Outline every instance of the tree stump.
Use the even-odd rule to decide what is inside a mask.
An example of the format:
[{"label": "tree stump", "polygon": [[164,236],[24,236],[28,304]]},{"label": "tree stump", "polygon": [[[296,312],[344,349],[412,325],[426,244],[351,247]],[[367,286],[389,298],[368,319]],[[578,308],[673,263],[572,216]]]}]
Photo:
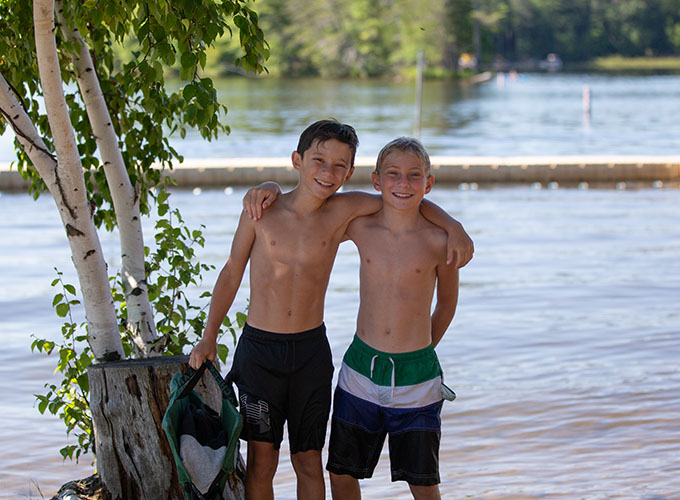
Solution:
[{"label": "tree stump", "polygon": [[[173,375],[179,370],[185,372],[188,368],[188,356],[163,356],[150,358],[95,364],[88,369],[90,388],[90,405],[94,426],[97,466],[103,485],[113,500],[149,500],[184,499],[184,494],[178,480],[173,456],[162,426],[162,420],[169,403],[169,385]],[[212,377],[204,376],[195,389],[206,403],[219,412],[221,407],[221,391]],[[228,482],[227,500],[240,500],[244,498],[244,487],[239,477],[234,472]],[[244,470],[243,460],[239,457],[238,469]]]}]

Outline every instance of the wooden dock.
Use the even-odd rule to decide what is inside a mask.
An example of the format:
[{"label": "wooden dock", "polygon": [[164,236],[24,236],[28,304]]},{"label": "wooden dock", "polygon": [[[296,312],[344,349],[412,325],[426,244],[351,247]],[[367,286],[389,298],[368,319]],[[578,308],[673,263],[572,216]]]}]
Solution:
[{"label": "wooden dock", "polygon": [[[455,184],[468,183],[489,184],[556,183],[568,185],[583,183],[652,182],[680,181],[680,156],[579,156],[489,157],[433,156],[431,160],[436,182],[442,184]],[[266,180],[273,180],[283,185],[295,185],[298,177],[290,162],[290,158],[225,158],[221,159],[188,159],[182,164],[176,166],[166,174],[175,179],[179,187],[187,188],[204,187],[251,186]],[[26,190],[26,184],[16,170],[8,164],[0,164],[0,190]],[[369,184],[375,158],[370,157],[357,157],[355,164],[356,169],[349,184]]]}]

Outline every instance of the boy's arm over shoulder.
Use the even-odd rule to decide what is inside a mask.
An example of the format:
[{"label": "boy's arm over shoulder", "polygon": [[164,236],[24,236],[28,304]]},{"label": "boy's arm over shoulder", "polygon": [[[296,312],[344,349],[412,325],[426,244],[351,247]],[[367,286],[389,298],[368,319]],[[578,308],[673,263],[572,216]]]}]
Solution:
[{"label": "boy's arm over shoulder", "polygon": [[382,199],[380,195],[367,193],[360,191],[348,191],[334,194],[331,198],[332,203],[337,207],[344,211],[346,218],[348,222],[357,217],[373,214],[379,211],[382,207]]},{"label": "boy's arm over shoulder", "polygon": [[344,235],[342,241],[352,240],[357,246],[361,243],[362,237],[365,238],[369,227],[373,224],[374,217],[371,216],[375,214],[372,212],[368,214],[362,214],[361,216],[357,216],[350,220],[348,224]]},{"label": "boy's arm over shoulder", "polygon": [[252,220],[258,220],[262,217],[263,211],[273,203],[282,191],[278,183],[271,181],[267,181],[248,190],[244,196],[243,201],[243,208]]},{"label": "boy's arm over shoulder", "polygon": [[192,368],[198,369],[205,359],[214,360],[217,354],[216,345],[218,331],[232,304],[241,282],[255,239],[254,221],[250,219],[247,213],[243,212],[240,217],[239,224],[233,238],[230,255],[219,275],[213,289],[207,322],[201,339],[192,350],[189,363]]},{"label": "boy's arm over shoulder", "polygon": [[350,191],[334,194],[330,200],[331,206],[333,210],[342,212],[342,218],[347,225],[346,230],[341,241],[353,240],[356,244],[355,236],[362,224],[361,222],[363,217],[374,214],[382,208],[382,196],[359,191]]},{"label": "boy's arm over shoulder", "polygon": [[459,280],[459,268],[453,263],[446,263],[443,258],[436,267],[437,280],[436,287],[436,304],[431,319],[433,344],[436,346],[442,338],[453,318],[456,310],[458,300]]},{"label": "boy's arm over shoulder", "polygon": [[421,214],[432,223],[446,231],[448,236],[446,255],[446,262],[454,264],[457,267],[463,267],[471,260],[474,252],[474,245],[472,240],[464,229],[461,223],[454,219],[445,211],[437,205],[428,200],[424,199],[420,206]]}]

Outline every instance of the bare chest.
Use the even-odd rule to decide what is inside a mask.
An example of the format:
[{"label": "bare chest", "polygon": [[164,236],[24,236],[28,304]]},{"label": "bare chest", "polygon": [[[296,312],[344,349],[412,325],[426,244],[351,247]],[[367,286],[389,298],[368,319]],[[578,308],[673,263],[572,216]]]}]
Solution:
[{"label": "bare chest", "polygon": [[367,278],[373,283],[377,283],[379,287],[388,284],[429,283],[435,279],[438,260],[438,254],[426,239],[416,237],[402,238],[381,238],[376,234],[376,238],[364,237],[358,245],[361,259],[361,267],[362,279]]},{"label": "bare chest", "polygon": [[254,255],[259,255],[274,262],[292,265],[331,265],[339,244],[338,230],[333,228],[328,222],[317,217],[309,218],[271,217],[267,219],[262,219],[256,228],[256,237],[253,250]]}]

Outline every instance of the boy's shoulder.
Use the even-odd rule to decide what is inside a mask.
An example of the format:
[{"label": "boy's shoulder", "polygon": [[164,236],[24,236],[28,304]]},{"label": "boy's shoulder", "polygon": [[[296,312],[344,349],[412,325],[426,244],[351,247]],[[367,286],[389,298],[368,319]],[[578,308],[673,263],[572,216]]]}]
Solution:
[{"label": "boy's shoulder", "polygon": [[420,216],[420,223],[419,228],[420,228],[418,236],[423,245],[428,245],[435,250],[438,251],[442,249],[446,251],[448,239],[448,233],[442,228],[436,225],[421,215]]}]

